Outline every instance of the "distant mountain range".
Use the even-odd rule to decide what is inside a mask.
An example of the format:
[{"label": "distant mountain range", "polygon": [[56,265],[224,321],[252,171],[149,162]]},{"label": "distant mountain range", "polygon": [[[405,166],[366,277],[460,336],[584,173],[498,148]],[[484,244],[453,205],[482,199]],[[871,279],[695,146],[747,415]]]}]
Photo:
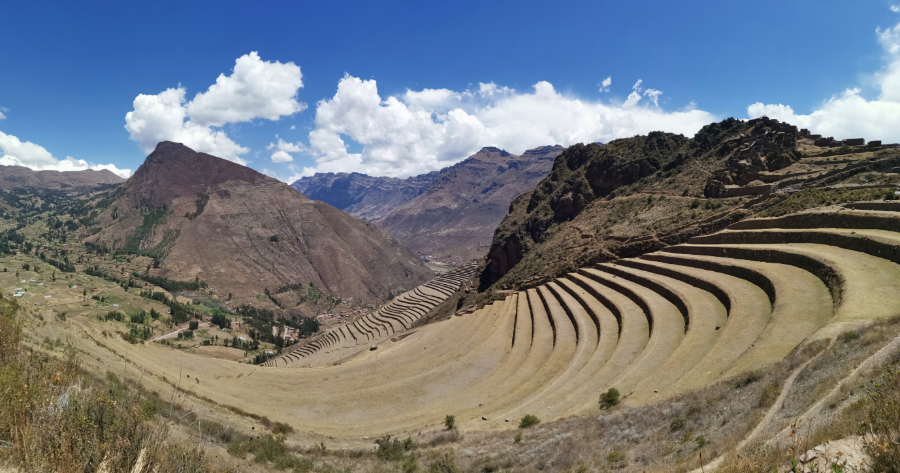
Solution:
[{"label": "distant mountain range", "polygon": [[222,296],[231,292],[236,299],[259,304],[262,293],[294,285],[302,289],[310,284],[337,297],[354,298],[356,302],[378,302],[429,280],[433,275],[420,259],[387,233],[323,202],[311,200],[282,183],[246,167],[203,153],[197,153],[182,144],[162,142],[127,182],[114,192],[113,198],[95,219],[103,230],[87,239],[91,243],[154,257],[161,262],[160,268],[151,270],[151,275],[177,280],[202,280]]},{"label": "distant mountain range", "polygon": [[438,178],[440,170],[404,179],[389,177],[375,177],[357,173],[319,173],[296,180],[291,186],[311,199],[325,202],[367,221],[375,221],[385,216],[397,207],[420,195]]},{"label": "distant mountain range", "polygon": [[443,260],[462,262],[483,256],[488,250],[494,230],[506,214],[512,201],[518,196],[530,190],[550,172],[556,157],[565,149],[561,145],[540,147],[515,155],[494,147],[485,147],[473,156],[445,169],[405,179],[369,176],[357,173],[321,174],[302,178],[291,185],[311,199],[321,200],[374,223],[398,238],[415,252]]},{"label": "distant mountain range", "polygon": [[58,190],[89,188],[104,185],[113,185],[123,183],[124,179],[108,170],[56,171],[48,170],[36,171],[20,166],[0,166],[0,189],[8,189],[20,187],[40,189],[60,189]]}]

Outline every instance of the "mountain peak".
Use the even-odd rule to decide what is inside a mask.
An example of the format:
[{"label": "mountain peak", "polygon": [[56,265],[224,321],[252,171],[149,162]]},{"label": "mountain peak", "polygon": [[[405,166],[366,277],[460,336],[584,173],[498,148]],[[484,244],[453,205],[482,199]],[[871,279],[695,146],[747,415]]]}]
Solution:
[{"label": "mountain peak", "polygon": [[325,203],[312,201],[286,184],[241,165],[204,153],[199,153],[180,143],[161,142],[127,183],[114,194],[115,200],[96,217],[102,231],[90,237],[89,241],[134,254],[153,256],[161,265],[150,273],[175,280],[190,280],[198,277],[220,294],[233,293],[235,303],[266,304],[255,297],[267,291],[295,284],[312,285],[338,298],[351,297],[360,302],[374,303],[388,298],[390,294],[413,287],[427,280],[431,273],[417,257],[384,233]]},{"label": "mountain peak", "polygon": [[[155,149],[129,180],[127,185],[134,203],[139,207],[146,205],[158,207],[177,197],[195,196],[199,193],[213,193],[222,185],[230,181],[238,181],[254,185],[278,181],[245,166],[207,154],[197,152],[181,143],[165,141],[159,143]],[[159,184],[165,182],[165,187]]]},{"label": "mountain peak", "polygon": [[502,158],[510,155],[507,151],[496,147],[489,146],[487,147],[483,147],[478,153],[493,154],[499,154]]}]

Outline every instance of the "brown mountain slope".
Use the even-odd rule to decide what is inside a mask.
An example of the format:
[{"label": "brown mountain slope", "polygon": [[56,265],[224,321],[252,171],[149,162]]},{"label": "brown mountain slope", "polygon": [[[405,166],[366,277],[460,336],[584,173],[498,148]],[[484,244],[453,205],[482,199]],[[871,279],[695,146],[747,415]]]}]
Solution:
[{"label": "brown mountain slope", "polygon": [[527,151],[520,156],[492,147],[487,147],[463,161],[441,171],[439,178],[422,194],[400,206],[375,223],[398,238],[419,254],[439,256],[462,262],[483,256],[489,246],[494,230],[506,214],[513,199],[532,188],[549,172],[556,157],[564,150],[559,145],[542,147]]},{"label": "brown mountain slope", "polygon": [[20,166],[0,166],[0,189],[9,189],[19,187],[25,187],[41,189],[61,189],[95,187],[103,185],[109,185],[120,184],[126,180],[108,170],[58,171],[36,171]]},{"label": "brown mountain slope", "polygon": [[294,182],[291,186],[311,199],[322,201],[367,221],[372,221],[381,218],[400,205],[418,196],[430,186],[440,174],[437,170],[433,172],[403,179],[383,176],[378,177],[357,173],[317,173],[312,176],[306,176]]},{"label": "brown mountain slope", "polygon": [[576,144],[565,150],[556,160],[552,172],[532,190],[515,199],[495,234],[481,274],[480,289],[530,287],[589,264],[636,256],[687,241],[692,236],[714,232],[748,216],[775,216],[828,203],[870,199],[896,191],[896,178],[888,183],[845,180],[894,171],[900,162],[900,149],[877,142],[861,145],[854,140],[823,143],[822,137],[788,124],[764,117],[746,121],[731,118],[705,126],[692,138],[660,132],[613,141],[605,146]]},{"label": "brown mountain slope", "polygon": [[252,301],[266,291],[293,284],[313,285],[337,297],[352,298],[357,302],[376,302],[427,281],[432,275],[421,261],[396,240],[377,228],[322,202],[310,200],[289,186],[246,167],[203,153],[198,153],[178,143],[162,142],[137,171],[116,193],[114,201],[97,217],[103,231],[85,240],[114,250],[152,256],[162,263],[160,268],[151,270],[151,274],[177,280],[202,279],[220,296],[230,293],[239,300]]}]

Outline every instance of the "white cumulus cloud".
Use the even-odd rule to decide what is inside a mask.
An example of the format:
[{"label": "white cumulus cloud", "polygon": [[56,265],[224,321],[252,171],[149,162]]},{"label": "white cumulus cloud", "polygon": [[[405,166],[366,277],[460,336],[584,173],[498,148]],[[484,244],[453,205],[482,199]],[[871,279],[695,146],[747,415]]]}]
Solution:
[{"label": "white cumulus cloud", "polygon": [[658,106],[658,97],[663,94],[662,93],[661,91],[654,89],[646,89],[648,90],[644,91],[644,95],[647,96],[650,101],[656,106]]},{"label": "white cumulus cloud", "polygon": [[238,156],[249,152],[248,148],[242,147],[230,139],[224,131],[198,125],[190,120],[186,121],[185,98],[186,89],[180,86],[176,89],[169,89],[156,95],[138,95],[133,102],[134,110],[126,114],[126,129],[130,134],[130,139],[138,143],[143,151],[147,153],[152,152],[160,141],[172,141],[182,143],[198,152],[204,152],[243,164],[247,162]]},{"label": "white cumulus cloud", "polygon": [[306,105],[297,100],[298,90],[303,87],[301,69],[292,62],[285,63],[262,61],[256,51],[237,59],[231,76],[220,75],[207,92],[197,94],[191,102],[186,105],[186,110],[192,121],[201,126],[221,126],[227,123],[246,122],[258,118],[273,120],[305,110]]},{"label": "white cumulus cloud", "polygon": [[759,101],[747,107],[748,117],[753,118],[764,115],[791,123],[803,128],[808,128],[811,132],[840,139],[849,138],[861,138],[900,142],[900,23],[891,28],[875,30],[885,55],[885,66],[873,75],[873,81],[878,91],[877,97],[873,99],[864,98],[861,88],[849,88],[827,99],[812,112],[808,114],[797,114],[789,104],[765,104]]},{"label": "white cumulus cloud", "polygon": [[278,143],[270,143],[267,147],[268,150],[276,150],[271,157],[272,162],[279,163],[289,162],[293,161],[293,157],[288,153],[305,151],[306,147],[300,143],[288,143],[276,135],[278,139]]},{"label": "white cumulus cloud", "polygon": [[[692,135],[702,127],[717,118],[691,105],[680,111],[664,111],[658,107],[659,90],[649,89],[645,92],[653,106],[640,106],[642,80],[638,81],[624,104],[587,101],[560,93],[547,81],[535,83],[530,92],[522,92],[492,83],[479,83],[478,88],[461,91],[442,89],[407,90],[403,95],[384,97],[379,96],[375,80],[364,80],[347,74],[340,80],[336,94],[330,99],[319,101],[316,106],[315,128],[309,133],[309,154],[315,158],[317,172],[355,171],[376,175],[406,176],[427,172],[455,163],[476,152],[483,146],[497,146],[516,154],[537,146],[559,144],[566,146],[579,142],[608,141],[656,130]],[[350,153],[348,139],[363,147],[360,153]]]},{"label": "white cumulus cloud", "polygon": [[893,5],[890,7],[891,11],[892,11],[896,13],[900,13],[900,6],[896,5]]},{"label": "white cumulus cloud", "polygon": [[8,113],[8,109],[5,107],[0,106],[0,120],[5,119],[7,118],[4,113],[4,112]]},{"label": "white cumulus cloud", "polygon": [[62,160],[55,159],[52,154],[40,145],[27,141],[23,142],[15,136],[0,132],[0,165],[15,166],[21,166],[36,170],[75,171],[91,169],[96,170],[108,170],[124,178],[130,177],[131,169],[119,169],[114,164],[98,165],[79,159],[75,159],[69,156]]},{"label": "white cumulus cloud", "polygon": [[610,87],[612,80],[611,81],[611,76],[608,76],[607,78],[603,80],[599,86],[599,91],[602,92],[608,92],[610,91]]},{"label": "white cumulus cloud", "polygon": [[173,141],[182,143],[196,151],[207,153],[242,164],[248,163],[239,156],[249,153],[249,149],[234,142],[220,127],[226,124],[251,121],[258,118],[273,120],[302,111],[307,106],[297,100],[298,91],[303,85],[300,67],[291,62],[286,63],[263,61],[255,51],[237,58],[232,74],[228,76],[221,74],[206,92],[198,93],[190,102],[186,101],[186,89],[180,85],[176,88],[170,88],[156,95],[138,95],[133,102],[134,110],[126,114],[125,128],[130,134],[130,138],[138,144],[144,152],[150,153],[160,141]]}]

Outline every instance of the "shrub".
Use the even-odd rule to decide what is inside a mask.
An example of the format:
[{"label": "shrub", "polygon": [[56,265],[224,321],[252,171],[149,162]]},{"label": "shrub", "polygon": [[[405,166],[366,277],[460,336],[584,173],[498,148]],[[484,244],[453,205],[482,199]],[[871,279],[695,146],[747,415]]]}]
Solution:
[{"label": "shrub", "polygon": [[608,454],[606,458],[607,462],[610,463],[617,463],[621,461],[624,457],[623,453],[621,451],[617,450],[613,450],[608,453]]},{"label": "shrub", "polygon": [[869,455],[871,471],[900,471],[900,445],[897,440],[900,436],[900,370],[894,365],[885,369],[880,381],[869,393],[871,405],[867,420],[863,428],[871,433],[865,445],[865,451]]},{"label": "shrub", "polygon": [[540,420],[536,416],[529,414],[520,419],[519,428],[527,428],[531,427],[540,423]]},{"label": "shrub", "polygon": [[198,329],[199,327],[199,322],[195,320],[193,320],[189,322],[189,330],[193,331]]},{"label": "shrub", "polygon": [[289,425],[285,423],[276,422],[274,428],[272,429],[274,433],[279,434],[286,434],[294,432],[294,429]]},{"label": "shrub", "polygon": [[610,388],[607,392],[601,394],[599,402],[601,409],[608,409],[617,406],[620,402],[620,394],[618,390],[614,388]]},{"label": "shrub", "polygon": [[457,429],[442,432],[436,435],[429,440],[428,445],[432,448],[442,444],[451,443],[459,441],[463,439],[463,437]]},{"label": "shrub", "polygon": [[840,335],[839,340],[844,343],[848,343],[860,338],[860,334],[856,331],[849,331]]},{"label": "shrub", "polygon": [[390,461],[399,461],[404,459],[407,452],[413,449],[415,445],[411,438],[401,441],[397,439],[392,439],[390,435],[376,441],[375,442],[378,446],[375,455],[382,459]]},{"label": "shrub", "polygon": [[446,430],[452,430],[456,428],[455,420],[455,416],[453,415],[446,415],[444,424]]},{"label": "shrub", "polygon": [[428,473],[458,473],[459,469],[455,463],[455,459],[452,453],[447,452],[430,463],[428,469]]},{"label": "shrub", "polygon": [[523,437],[522,432],[517,432],[515,436],[514,437],[514,444],[515,442],[517,444],[521,442]]},{"label": "shrub", "polygon": [[696,445],[697,443],[697,448],[701,448],[706,445],[707,441],[703,435],[698,435],[695,439]]},{"label": "shrub", "polygon": [[410,455],[404,462],[401,466],[401,471],[404,473],[413,473],[417,472],[419,468],[417,460],[415,456]]},{"label": "shrub", "polygon": [[735,389],[740,389],[762,379],[762,374],[757,371],[752,371],[747,373],[736,378],[735,383]]},{"label": "shrub", "polygon": [[777,399],[780,394],[780,389],[777,383],[773,383],[768,384],[764,387],[760,396],[759,407],[770,407]]},{"label": "shrub", "polygon": [[677,417],[671,421],[670,426],[670,431],[675,432],[684,429],[686,423],[684,418],[682,417]]}]

